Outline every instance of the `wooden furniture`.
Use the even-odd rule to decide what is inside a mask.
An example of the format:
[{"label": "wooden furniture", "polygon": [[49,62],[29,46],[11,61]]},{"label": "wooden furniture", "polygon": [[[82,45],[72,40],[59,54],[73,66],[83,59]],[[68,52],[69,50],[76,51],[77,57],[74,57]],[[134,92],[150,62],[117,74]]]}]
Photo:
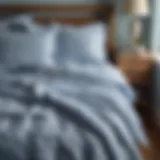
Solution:
[{"label": "wooden furniture", "polygon": [[128,81],[134,89],[137,94],[138,98],[137,102],[136,103],[137,107],[145,107],[151,104],[152,92],[152,72],[154,63],[154,59],[151,55],[147,53],[144,55],[139,55],[135,53],[123,52],[124,53],[119,53],[119,55],[117,58],[117,64],[126,77]]},{"label": "wooden furniture", "polygon": [[155,134],[156,127],[155,127],[153,114],[152,113],[152,101],[152,78],[153,78],[152,74],[154,69],[155,59],[153,55],[149,53],[145,52],[147,53],[144,55],[139,55],[135,53],[131,52],[122,52],[118,54],[117,59],[117,64],[120,69],[122,72],[126,77],[128,81],[131,85],[137,94],[138,98],[136,102],[136,108],[142,119],[144,123],[145,129],[146,127],[146,132],[151,143],[150,142],[150,147],[143,147],[145,146],[140,147],[141,152],[144,158],[144,160],[153,160],[156,155],[153,149],[154,147],[155,149],[155,143],[153,137],[153,133]]},{"label": "wooden furniture", "polygon": [[114,49],[115,51],[114,43],[114,39],[115,29],[114,31],[115,25],[115,11],[114,13],[115,8],[113,5],[105,4],[107,3],[103,4],[99,3],[101,4],[84,4],[80,5],[72,4],[57,4],[51,5],[39,4],[17,5],[1,4],[0,7],[0,14],[6,15],[5,14],[6,12],[7,16],[9,14],[13,14],[26,13],[33,14],[37,23],[41,23],[46,24],[50,23],[55,22],[66,24],[79,25],[101,21],[107,24],[107,26],[106,31],[109,33],[106,33],[108,38],[107,37],[107,42],[106,46],[107,52],[108,53],[111,60],[115,59]]}]

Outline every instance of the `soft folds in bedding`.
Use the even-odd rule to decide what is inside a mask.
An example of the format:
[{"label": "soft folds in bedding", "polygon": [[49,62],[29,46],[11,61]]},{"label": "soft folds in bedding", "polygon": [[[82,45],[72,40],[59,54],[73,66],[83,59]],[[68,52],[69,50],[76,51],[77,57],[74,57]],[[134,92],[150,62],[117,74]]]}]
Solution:
[{"label": "soft folds in bedding", "polygon": [[[66,68],[49,70],[45,69],[37,71],[20,72],[10,72],[0,69],[0,119],[0,152],[4,153],[4,158],[5,160],[7,155],[12,153],[21,160],[26,159],[44,160],[53,159],[57,160],[59,156],[64,154],[68,157],[74,157],[73,160],[77,160],[81,157],[87,157],[86,154],[92,157],[91,159],[97,159],[97,157],[101,160],[109,159],[119,160],[119,156],[124,160],[139,160],[140,157],[138,149],[138,145],[147,143],[141,124],[137,116],[131,101],[127,93],[132,93],[132,92],[117,70],[111,66],[107,66],[106,68],[88,69],[83,70],[80,68]],[[88,149],[92,151],[88,153],[84,148]]]}]

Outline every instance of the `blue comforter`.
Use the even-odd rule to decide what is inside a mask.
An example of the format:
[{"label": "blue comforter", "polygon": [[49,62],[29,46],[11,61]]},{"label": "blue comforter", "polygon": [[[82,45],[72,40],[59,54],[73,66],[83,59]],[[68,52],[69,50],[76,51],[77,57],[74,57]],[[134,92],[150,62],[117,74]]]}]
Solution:
[{"label": "blue comforter", "polygon": [[130,87],[119,70],[108,64],[107,66],[91,67],[70,67],[50,69],[40,69],[28,70],[24,69],[18,70],[10,70],[0,69],[0,155],[0,159],[11,160],[96,160],[137,160],[141,159],[137,145],[147,143],[140,121],[135,111],[134,106],[132,106],[135,96]]}]

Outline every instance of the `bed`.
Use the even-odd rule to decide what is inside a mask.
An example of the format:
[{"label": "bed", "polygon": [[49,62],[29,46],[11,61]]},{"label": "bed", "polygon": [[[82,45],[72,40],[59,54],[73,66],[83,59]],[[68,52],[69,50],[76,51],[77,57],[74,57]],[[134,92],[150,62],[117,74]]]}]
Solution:
[{"label": "bed", "polygon": [[[19,69],[12,66],[18,63],[17,58],[21,57],[21,52],[24,52],[23,45],[18,37],[15,42],[15,35],[8,38],[13,40],[9,43],[6,37],[6,32],[0,35],[1,57],[5,61],[2,51],[7,54],[13,52],[13,49],[8,49],[9,47],[18,46],[13,55],[9,60],[10,67],[8,69],[1,64],[0,71],[0,151],[0,159],[13,160],[81,160],[87,159],[102,160],[139,160],[144,156],[142,152],[143,150],[146,156],[148,147],[148,141],[145,135],[143,127],[134,107],[133,103],[136,97],[121,72],[111,62],[114,58],[113,52],[114,48],[113,40],[114,36],[114,6],[106,5],[27,5],[0,5],[0,13],[13,13],[17,14],[21,13],[36,13],[34,20],[37,23],[48,24],[52,22],[59,22],[65,24],[72,24],[80,26],[86,24],[96,22],[100,20],[107,24],[108,39],[106,46],[108,53],[107,63],[100,65],[87,65],[89,64],[78,65],[69,60],[66,66],[64,62],[69,57],[64,54],[63,62],[57,64],[52,68],[48,66],[51,58],[47,58],[47,67],[25,67],[24,63]],[[38,55],[33,55],[32,59],[28,59],[28,53],[23,62],[27,63],[33,60],[33,64],[38,64],[41,58],[41,63],[46,58],[48,51],[45,56],[42,52],[41,45],[39,45]],[[29,45],[26,46],[30,53],[30,45],[36,46],[38,40],[42,45],[47,42],[41,36]],[[73,51],[73,46],[77,44],[72,40],[73,45],[69,51]],[[5,41],[2,41],[1,36],[5,36]],[[27,37],[27,44],[31,39]],[[2,47],[2,45],[7,44],[7,47]],[[50,16],[52,11],[54,16]],[[15,28],[15,24],[10,27]],[[0,27],[7,24],[3,23]],[[67,51],[63,48],[63,52]],[[71,61],[73,56],[71,54]]]}]

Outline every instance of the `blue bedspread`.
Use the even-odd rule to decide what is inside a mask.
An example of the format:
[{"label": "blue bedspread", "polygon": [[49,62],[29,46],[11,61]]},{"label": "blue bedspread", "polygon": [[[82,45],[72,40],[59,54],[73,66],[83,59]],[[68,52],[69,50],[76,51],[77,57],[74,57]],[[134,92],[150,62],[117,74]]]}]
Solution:
[{"label": "blue bedspread", "polygon": [[97,160],[137,160],[141,159],[137,145],[147,143],[140,121],[131,102],[135,99],[135,95],[121,73],[111,65],[109,65],[96,67],[70,67],[50,69],[20,70],[8,70],[0,69],[0,155],[0,159],[11,160]]}]

